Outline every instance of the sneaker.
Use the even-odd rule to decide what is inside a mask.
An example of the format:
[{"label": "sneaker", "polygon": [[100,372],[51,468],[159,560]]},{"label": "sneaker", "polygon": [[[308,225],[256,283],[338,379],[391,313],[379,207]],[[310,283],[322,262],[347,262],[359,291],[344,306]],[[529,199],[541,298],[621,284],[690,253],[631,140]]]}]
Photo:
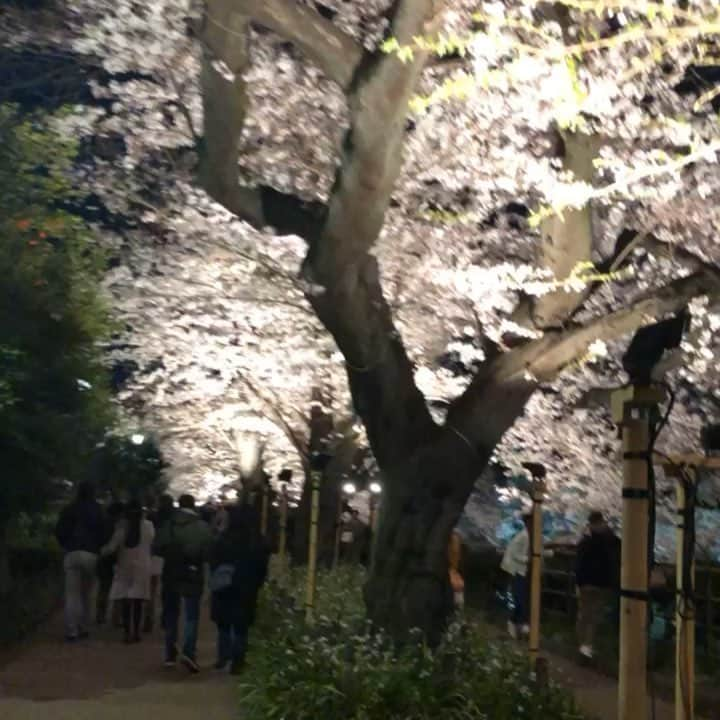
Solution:
[{"label": "sneaker", "polygon": [[195,659],[183,653],[180,657],[180,661],[183,666],[192,674],[198,674],[200,671],[200,667]]},{"label": "sneaker", "polygon": [[177,665],[177,660],[175,659],[169,658],[164,661],[164,667],[170,669],[175,668]]},{"label": "sneaker", "polygon": [[64,639],[66,643],[77,643],[79,639],[78,635],[66,635]]},{"label": "sneaker", "polygon": [[593,647],[590,645],[580,645],[579,652],[584,658],[591,659],[593,658]]},{"label": "sneaker", "polygon": [[530,630],[529,625],[525,624],[521,627],[521,635],[524,636],[529,636]]},{"label": "sneaker", "polygon": [[221,671],[226,669],[228,665],[228,661],[222,661],[219,660],[214,664],[213,668],[216,670]]},{"label": "sneaker", "polygon": [[517,627],[512,621],[508,621],[507,627],[508,631],[509,634],[512,639],[517,639],[518,637],[518,632]]}]

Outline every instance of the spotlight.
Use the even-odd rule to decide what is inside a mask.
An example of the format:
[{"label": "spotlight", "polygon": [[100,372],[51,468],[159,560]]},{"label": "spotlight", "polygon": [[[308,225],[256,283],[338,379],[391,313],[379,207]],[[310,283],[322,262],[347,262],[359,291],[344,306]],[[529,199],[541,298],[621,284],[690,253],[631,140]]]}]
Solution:
[{"label": "spotlight", "polygon": [[145,439],[144,435],[138,433],[131,435],[131,442],[135,445],[141,445],[143,444]]},{"label": "spotlight", "polygon": [[311,470],[318,472],[323,472],[327,467],[332,458],[332,456],[324,452],[312,452],[310,459]]},{"label": "spotlight", "polygon": [[665,351],[676,349],[680,346],[684,332],[689,328],[690,319],[687,310],[683,310],[673,317],[639,329],[635,334],[622,360],[623,367],[629,376],[632,385],[647,386],[651,384],[653,371],[660,361]]},{"label": "spotlight", "polygon": [[707,455],[720,455],[720,424],[713,424],[704,427],[701,432],[701,441],[703,449]]},{"label": "spotlight", "polygon": [[382,491],[382,487],[379,483],[375,482],[373,482],[369,485],[369,489],[372,494],[377,495],[381,493]]},{"label": "spotlight", "polygon": [[342,489],[344,494],[347,495],[351,495],[355,494],[356,490],[356,486],[352,483],[349,483],[349,482],[344,484]]}]

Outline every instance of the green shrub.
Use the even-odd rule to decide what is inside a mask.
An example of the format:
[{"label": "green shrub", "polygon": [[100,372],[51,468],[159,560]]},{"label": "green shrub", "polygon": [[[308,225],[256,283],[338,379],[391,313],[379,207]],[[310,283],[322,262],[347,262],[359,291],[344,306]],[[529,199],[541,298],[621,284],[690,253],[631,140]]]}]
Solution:
[{"label": "green shrub", "polygon": [[364,619],[360,593],[362,575],[347,568],[333,575],[320,575],[317,621],[311,626],[303,624],[302,608],[300,583],[291,583],[288,594],[275,590],[264,593],[248,667],[241,686],[243,720],[426,720],[439,717],[449,720],[568,720],[582,718],[569,695],[555,687],[538,688],[529,674],[526,657],[519,655],[507,645],[490,641],[480,625],[454,624],[441,645],[433,652],[418,640],[397,651],[385,635],[373,632]]}]

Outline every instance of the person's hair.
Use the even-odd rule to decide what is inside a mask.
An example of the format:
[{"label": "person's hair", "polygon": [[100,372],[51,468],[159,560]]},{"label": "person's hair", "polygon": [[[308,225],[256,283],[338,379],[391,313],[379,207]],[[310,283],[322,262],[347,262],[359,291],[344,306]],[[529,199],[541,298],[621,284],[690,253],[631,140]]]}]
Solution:
[{"label": "person's hair", "polygon": [[180,496],[178,503],[180,508],[187,509],[195,509],[196,503],[195,499],[192,495],[188,494],[184,494]]},{"label": "person's hair", "polygon": [[157,508],[154,514],[153,519],[156,528],[161,526],[172,517],[174,510],[174,500],[172,496],[168,494],[162,494],[158,501]]},{"label": "person's hair", "polygon": [[605,521],[602,512],[596,510],[589,513],[588,519],[589,525],[596,525],[601,524]]},{"label": "person's hair", "polygon": [[128,503],[125,513],[126,525],[125,548],[135,548],[140,544],[141,528],[143,517],[143,511],[142,504],[137,500],[133,500]]},{"label": "person's hair", "polygon": [[233,544],[239,546],[251,549],[255,548],[259,545],[261,536],[259,516],[257,510],[252,506],[245,504],[239,504],[230,507],[228,510],[228,522],[225,535],[232,538]]},{"label": "person's hair", "polygon": [[95,487],[91,482],[87,481],[83,481],[78,484],[77,489],[77,500],[80,502],[87,502],[92,501],[96,498]]}]

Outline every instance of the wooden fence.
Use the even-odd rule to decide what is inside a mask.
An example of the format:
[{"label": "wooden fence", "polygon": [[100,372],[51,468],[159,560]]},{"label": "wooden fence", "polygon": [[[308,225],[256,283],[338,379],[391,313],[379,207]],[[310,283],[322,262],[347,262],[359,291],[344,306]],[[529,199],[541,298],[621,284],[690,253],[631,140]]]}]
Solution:
[{"label": "wooden fence", "polygon": [[[698,565],[696,571],[696,580],[697,654],[704,658],[706,666],[720,670],[720,566]],[[543,562],[543,613],[548,620],[553,619],[566,623],[570,629],[574,626],[577,609],[575,578],[575,552],[563,551]],[[500,608],[507,588],[507,577],[499,569],[500,557],[494,550],[477,555],[472,554],[465,559],[464,568],[469,606],[489,610]],[[660,564],[659,568],[665,576],[665,585],[653,588],[651,594],[653,615],[656,620],[653,633],[653,644],[671,654],[674,638],[675,588],[675,566],[670,564]]]}]

